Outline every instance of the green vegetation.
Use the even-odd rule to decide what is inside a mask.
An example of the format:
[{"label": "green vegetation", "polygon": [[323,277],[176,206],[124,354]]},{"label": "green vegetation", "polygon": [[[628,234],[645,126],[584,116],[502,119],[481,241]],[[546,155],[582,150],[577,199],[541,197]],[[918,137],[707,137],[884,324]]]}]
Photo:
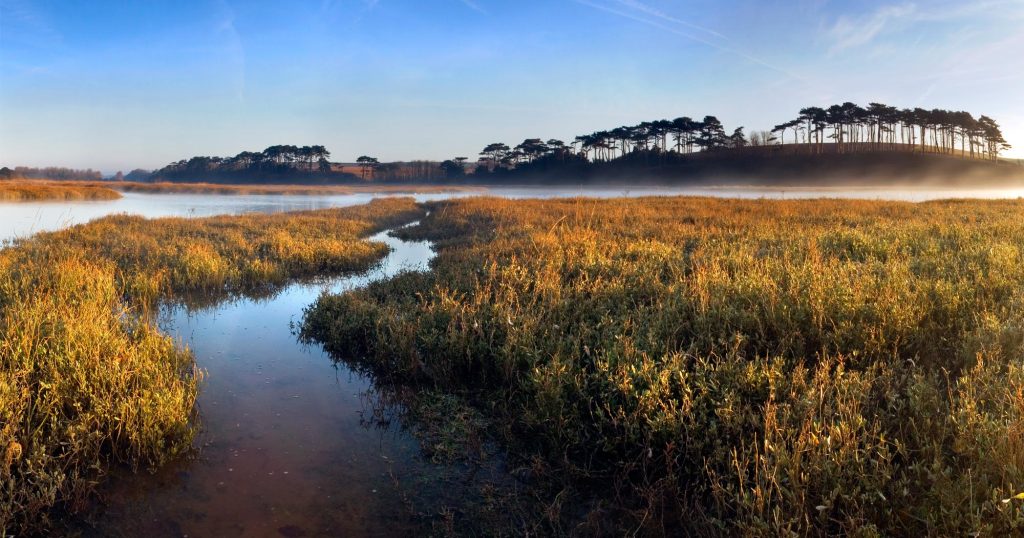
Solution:
[{"label": "green vegetation", "polygon": [[261,293],[290,279],[366,269],[386,254],[384,245],[366,242],[360,237],[421,217],[424,211],[410,199],[391,198],[356,207],[288,214],[190,219],[156,219],[116,216],[57,232],[36,235],[0,252],[0,535],[47,530],[52,507],[78,510],[114,462],[137,468],[154,468],[189,451],[194,431],[194,405],[199,377],[191,355],[156,330],[146,308],[158,299],[176,300],[201,292],[208,301],[236,293]]},{"label": "green vegetation", "polygon": [[10,182],[0,182],[0,202],[49,201],[96,200],[113,200],[121,198],[121,194],[107,187],[100,185],[70,184],[30,181],[14,181]]},{"label": "green vegetation", "polygon": [[484,415],[545,501],[531,528],[544,534],[851,535],[1010,535],[1024,531],[1024,359],[1024,328],[1021,201],[945,201],[919,204],[845,201],[745,201],[695,198],[511,201],[481,198],[436,203],[423,223],[406,234],[437,240],[440,250],[430,273],[410,273],[338,296],[323,296],[306,314],[303,332],[339,356],[422,393],[459,398]]}]

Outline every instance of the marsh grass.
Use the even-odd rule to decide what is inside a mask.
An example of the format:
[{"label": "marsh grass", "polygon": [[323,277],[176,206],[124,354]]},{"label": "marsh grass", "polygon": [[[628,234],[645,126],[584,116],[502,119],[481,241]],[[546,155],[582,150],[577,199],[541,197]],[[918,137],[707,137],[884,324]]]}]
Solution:
[{"label": "marsh grass", "polygon": [[233,294],[265,295],[294,279],[335,275],[366,270],[387,254],[387,245],[363,241],[362,237],[415,220],[425,213],[411,198],[385,198],[355,207],[299,212],[201,218],[172,218],[150,219],[124,215],[107,217],[60,231],[40,234],[15,244],[20,250],[44,257],[73,248],[112,262],[117,269],[118,279],[133,300],[150,303],[158,299],[180,300],[193,296],[197,299],[222,300]]},{"label": "marsh grass", "polygon": [[92,201],[115,200],[122,197],[120,193],[103,185],[95,184],[84,184],[26,180],[20,181],[15,180],[11,181],[0,181],[0,202],[27,202],[50,201]]},{"label": "marsh grass", "polygon": [[193,429],[191,422],[198,378],[191,355],[126,309],[110,262],[98,262],[74,252],[46,260],[11,256],[5,252],[0,259],[0,430],[0,533],[34,533],[49,528],[49,508],[61,503],[73,510],[81,507],[95,482],[101,479],[109,462],[120,461],[137,468],[153,468],[189,450]]},{"label": "marsh grass", "polygon": [[386,246],[362,240],[367,235],[420,218],[424,212],[413,200],[392,198],[356,207],[289,214],[189,219],[154,219],[117,216],[19,241],[0,252],[0,535],[50,531],[54,508],[79,511],[113,463],[149,470],[190,452],[195,428],[195,400],[201,375],[191,354],[156,329],[151,311],[161,301],[179,301],[190,294],[201,294],[207,302],[228,299],[234,294],[265,293],[293,278],[366,270],[386,254]]},{"label": "marsh grass", "polygon": [[613,533],[727,535],[1009,535],[1024,530],[1023,502],[1012,497],[1024,490],[1024,330],[1023,201],[940,201],[920,204],[858,201],[748,201],[693,198],[515,201],[482,198],[435,203],[421,225],[402,233],[437,241],[439,253],[429,273],[410,273],[341,295],[322,297],[306,314],[302,331],[340,357],[376,371],[382,378],[456,396],[484,413],[548,504],[534,515],[546,534]]}]

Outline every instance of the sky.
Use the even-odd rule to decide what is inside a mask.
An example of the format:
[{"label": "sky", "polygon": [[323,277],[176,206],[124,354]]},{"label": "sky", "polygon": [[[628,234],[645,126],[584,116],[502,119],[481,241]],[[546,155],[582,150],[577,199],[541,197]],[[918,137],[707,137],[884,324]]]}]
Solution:
[{"label": "sky", "polygon": [[248,1],[0,0],[0,165],[91,167],[109,173],[141,167],[149,170],[192,155],[228,156],[277,144],[326,145],[336,162],[371,154],[383,161],[475,157],[488,142],[516,144],[526,138],[573,140],[576,135],[649,120],[716,115],[728,129],[764,130],[796,116],[800,108],[852,101],[863,105],[875,101],[901,107],[945,108],[989,115],[998,121],[1013,148],[1007,156],[1024,158],[1024,0],[931,1],[723,0],[382,0]]}]

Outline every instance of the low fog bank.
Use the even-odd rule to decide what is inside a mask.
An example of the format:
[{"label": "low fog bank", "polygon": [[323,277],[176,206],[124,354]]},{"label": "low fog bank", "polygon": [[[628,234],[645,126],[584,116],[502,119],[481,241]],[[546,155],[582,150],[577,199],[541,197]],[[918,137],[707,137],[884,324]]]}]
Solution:
[{"label": "low fog bank", "polygon": [[560,182],[601,186],[679,186],[841,188],[855,187],[932,188],[993,188],[1024,187],[1024,166],[1019,162],[987,161],[940,155],[917,155],[854,154],[844,155],[757,157],[700,160],[683,166],[607,167],[575,180],[562,176],[522,178],[528,182],[556,183]]}]

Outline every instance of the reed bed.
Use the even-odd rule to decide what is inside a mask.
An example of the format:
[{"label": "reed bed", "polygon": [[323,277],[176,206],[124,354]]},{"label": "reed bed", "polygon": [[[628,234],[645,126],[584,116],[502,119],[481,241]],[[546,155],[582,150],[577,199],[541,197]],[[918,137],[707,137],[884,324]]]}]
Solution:
[{"label": "reed bed", "polygon": [[27,202],[50,201],[96,201],[115,200],[123,197],[120,193],[105,186],[99,185],[37,181],[0,181],[0,202]]},{"label": "reed bed", "polygon": [[459,398],[483,413],[544,502],[530,524],[512,531],[546,534],[737,535],[759,536],[1010,535],[1024,532],[1024,262],[1024,201],[944,201],[919,204],[859,201],[749,201],[697,198],[519,201],[480,198],[434,203],[430,215],[407,235],[436,240],[440,251],[429,273],[410,273],[341,295],[323,297],[306,312],[302,333],[343,359],[374,370],[383,379]]},{"label": "reed bed", "polygon": [[148,313],[156,301],[177,301],[191,293],[199,293],[209,302],[238,293],[260,293],[296,277],[366,270],[386,254],[386,246],[365,241],[363,236],[422,217],[425,212],[410,199],[391,198],[356,207],[288,214],[186,219],[146,219],[123,216],[109,217],[58,232],[39,234],[0,251],[0,536],[51,531],[54,510],[79,511],[113,463],[149,470],[189,452],[195,429],[195,400],[201,375],[191,354],[157,331]]}]

